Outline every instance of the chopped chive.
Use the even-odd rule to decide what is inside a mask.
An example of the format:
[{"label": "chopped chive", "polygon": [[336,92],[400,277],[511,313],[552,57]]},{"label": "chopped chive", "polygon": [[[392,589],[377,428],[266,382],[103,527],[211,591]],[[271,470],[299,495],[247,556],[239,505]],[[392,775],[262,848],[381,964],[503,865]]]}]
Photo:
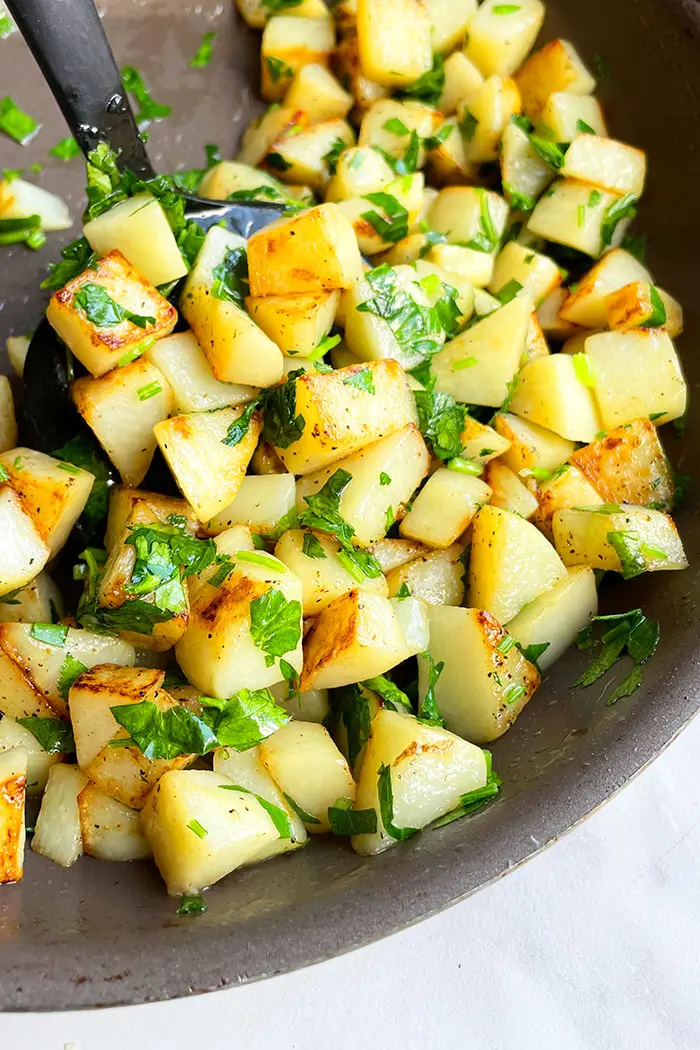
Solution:
[{"label": "chopped chive", "polygon": [[55,647],[61,648],[65,645],[68,629],[66,625],[59,624],[33,623],[30,632],[31,637],[36,640]]},{"label": "chopped chive", "polygon": [[482,465],[470,459],[458,456],[447,461],[446,465],[448,469],[464,474],[477,476],[481,474],[483,469]]},{"label": "chopped chive", "polygon": [[469,357],[458,360],[452,363],[451,367],[453,371],[460,371],[474,366],[478,363],[476,356],[469,356]]},{"label": "chopped chive", "polygon": [[526,694],[526,690],[524,686],[514,683],[513,683],[504,691],[503,698],[507,705],[511,705]]},{"label": "chopped chive", "polygon": [[123,355],[117,361],[117,367],[123,367],[140,357],[144,353],[150,349],[155,343],[155,338],[152,336],[148,336],[132,347]]},{"label": "chopped chive", "polygon": [[163,388],[158,381],[153,381],[136,390],[140,401],[146,401],[161,393]]},{"label": "chopped chive", "polygon": [[573,365],[576,376],[581,383],[588,387],[595,387],[596,383],[595,376],[591,360],[587,357],[585,353],[575,353],[573,356]]},{"label": "chopped chive", "polygon": [[277,573],[281,573],[286,572],[286,567],[276,559],[269,555],[256,552],[241,550],[234,555],[238,560],[259,565]]},{"label": "chopped chive", "polygon": [[189,829],[201,839],[205,838],[208,834],[208,832],[197,819],[193,819],[185,826]]}]

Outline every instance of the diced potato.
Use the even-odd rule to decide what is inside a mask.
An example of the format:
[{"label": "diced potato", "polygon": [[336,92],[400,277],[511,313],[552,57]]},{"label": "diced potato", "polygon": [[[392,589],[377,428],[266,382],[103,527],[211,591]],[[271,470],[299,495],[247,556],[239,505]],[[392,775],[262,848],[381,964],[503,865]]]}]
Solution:
[{"label": "diced potato", "polygon": [[579,379],[572,356],[564,353],[534,358],[523,366],[510,408],[512,413],[555,433],[571,441],[590,442],[602,427],[592,390]]},{"label": "diced potato", "polygon": [[[112,251],[90,268],[85,270],[53,294],[47,309],[47,319],[59,336],[93,376],[98,377],[116,367],[122,358],[130,360],[131,352],[146,339],[163,337],[171,332],[177,320],[177,310],[117,251]],[[114,324],[104,325],[91,321],[75,297],[88,285],[98,287],[117,305],[139,319],[141,323],[137,324],[126,318]]]},{"label": "diced potato", "polygon": [[558,39],[550,42],[528,59],[516,75],[516,80],[522,99],[524,111],[533,120],[538,119],[546,102],[554,92],[565,92],[575,95],[591,95],[596,87],[595,80],[586,68],[574,47],[566,41]]},{"label": "diced potato", "polygon": [[491,427],[480,423],[467,415],[464,429],[461,434],[462,448],[462,456],[482,465],[503,454],[509,447],[509,440]]},{"label": "diced potato", "polygon": [[171,388],[174,400],[174,410],[182,413],[237,406],[248,402],[258,395],[259,388],[220,381],[214,377],[210,366],[193,333],[189,331],[171,335],[157,342],[146,352],[145,357],[163,373]]},{"label": "diced potato", "polygon": [[500,76],[490,76],[469,105],[458,103],[457,112],[465,139],[465,158],[468,163],[490,163],[498,160],[501,138],[512,117],[520,112],[521,108],[519,93],[514,81]]},{"label": "diced potato", "polygon": [[66,230],[74,224],[68,206],[61,198],[41,187],[32,184],[18,177],[5,177],[0,182],[0,220],[20,219],[35,215],[39,216],[41,229],[45,231]]},{"label": "diced potato", "polygon": [[358,144],[362,147],[373,147],[397,160],[403,159],[413,138],[418,138],[415,168],[422,168],[425,161],[425,152],[423,140],[431,136],[442,121],[442,116],[437,110],[423,103],[409,100],[404,102],[391,99],[382,99],[374,103],[364,115],[361,123]]},{"label": "diced potato", "polygon": [[305,110],[312,124],[346,117],[353,105],[353,98],[342,86],[339,82],[322,64],[309,63],[303,65],[297,70],[284,98],[284,107]]},{"label": "diced potato", "polygon": [[237,494],[261,432],[262,422],[259,413],[254,414],[243,437],[234,446],[225,443],[230,428],[242,415],[245,410],[241,408],[227,408],[209,412],[189,413],[161,421],[154,427],[154,436],[183,494],[202,522],[206,522],[225,509]]},{"label": "diced potato", "polygon": [[40,745],[34,734],[20,724],[5,716],[0,721],[0,755],[16,747],[24,748],[27,754],[26,779],[26,793],[28,797],[41,795],[45,787],[51,767],[62,760],[63,756],[58,753],[49,753]]},{"label": "diced potato", "polygon": [[531,518],[537,510],[537,500],[519,477],[503,462],[499,459],[495,459],[486,465],[484,479],[491,490],[491,497],[489,502],[494,506],[514,513],[525,519]]},{"label": "diced potato", "polygon": [[371,147],[357,146],[344,151],[338,160],[335,173],[328,184],[325,195],[327,202],[335,202],[364,196],[369,193],[380,191],[395,179],[395,173],[382,155]]},{"label": "diced potato", "polygon": [[529,232],[550,241],[573,248],[597,259],[609,242],[615,248],[620,242],[629,223],[628,218],[618,221],[612,234],[610,242],[603,240],[604,226],[608,210],[620,198],[611,192],[591,189],[591,184],[568,178],[555,182],[552,189],[540,198],[528,222],[527,228]]},{"label": "diced potato", "polygon": [[[295,397],[295,413],[305,419],[301,437],[285,448],[275,446],[277,453],[289,471],[299,474],[308,474],[327,466],[417,421],[415,402],[402,369],[394,360],[382,360],[339,370],[328,374],[309,373],[294,379]],[[360,372],[370,371],[374,395],[349,381]]]},{"label": "diced potato", "polygon": [[522,287],[518,294],[527,294],[537,307],[547,295],[551,293],[562,281],[562,274],[556,263],[545,255],[530,250],[514,241],[510,241],[501,251],[496,259],[492,278],[489,284],[489,291],[496,295],[500,292],[513,280]]},{"label": "diced potato", "polygon": [[333,324],[340,294],[339,290],[332,290],[281,296],[247,297],[246,308],[256,323],[279,347],[284,354],[307,358],[328,334]]},{"label": "diced potato", "polygon": [[617,504],[625,503],[668,511],[673,507],[674,487],[673,471],[663,450],[656,427],[649,419],[643,418],[616,428],[575,452],[570,460],[595,487],[606,503]]},{"label": "diced potato", "polygon": [[164,774],[151,794],[141,816],[143,830],[152,848],[154,859],[170,895],[196,894],[238,868],[269,855],[270,848],[279,838],[279,833],[267,811],[249,792],[237,790],[229,778],[209,770],[174,770]]},{"label": "diced potato", "polygon": [[288,800],[314,820],[304,822],[307,832],[313,834],[329,832],[328,808],[334,805],[339,798],[349,798],[354,801],[356,786],[345,759],[324,727],[315,723],[291,721],[263,741],[259,746],[260,759],[266,770]]},{"label": "diced potato", "polygon": [[41,452],[22,447],[16,447],[0,455],[0,462],[12,485],[32,517],[38,531],[54,556],[64,546],[88,499],[94,482],[94,476],[87,471],[61,461]]},{"label": "diced potato", "polygon": [[478,94],[484,83],[484,77],[471,60],[461,51],[455,51],[445,60],[444,69],[445,78],[443,90],[437,103],[437,109],[447,117],[456,112],[459,103],[463,103],[468,107]]},{"label": "diced potato", "polygon": [[590,328],[604,328],[607,323],[607,299],[611,294],[636,281],[651,282],[651,276],[644,266],[632,255],[623,249],[617,248],[604,254],[600,261],[583,277],[560,308],[560,314],[564,321]]},{"label": "diced potato", "polygon": [[284,682],[273,686],[270,691],[273,697],[278,704],[286,709],[288,713],[298,721],[324,723],[330,713],[329,694],[328,690],[312,690],[302,694],[290,688],[290,683]]},{"label": "diced potato", "polygon": [[367,591],[357,589],[331,602],[315,619],[304,641],[304,666],[300,686],[303,691],[313,688],[335,688],[383,674],[412,655],[427,649],[429,638],[426,603],[416,599],[390,600]]},{"label": "diced potato", "polygon": [[[609,507],[560,510],[553,517],[554,544],[566,566],[587,565],[599,569],[630,573],[685,569],[688,564],[676,526],[668,515],[647,508],[621,505],[619,510],[611,512]],[[625,562],[620,557],[621,550],[625,552]]]},{"label": "diced potato", "polygon": [[332,21],[328,17],[308,18],[285,14],[274,14],[267,22],[263,31],[261,55],[261,95],[268,101],[278,101],[283,98],[296,72],[306,64],[327,65],[335,44],[335,35]]},{"label": "diced potato", "polygon": [[543,671],[550,667],[574,642],[580,630],[592,621],[598,611],[598,599],[593,568],[582,566],[567,569],[567,575],[538,597],[518,614],[508,625],[508,632],[523,648],[547,643],[547,648],[537,659],[538,666]]},{"label": "diced potato", "polygon": [[510,413],[499,413],[495,419],[495,427],[498,433],[511,442],[502,455],[503,462],[516,473],[531,471],[535,468],[551,470],[560,466],[570,458],[575,448],[574,442],[566,440],[555,433]]},{"label": "diced potato", "polygon": [[568,178],[576,179],[596,186],[604,190],[623,195],[629,193],[639,196],[643,193],[646,173],[646,157],[643,151],[614,140],[582,132],[575,137],[566,152],[561,174]]},{"label": "diced potato", "polygon": [[363,74],[371,80],[389,87],[409,86],[432,67],[431,24],[428,12],[418,0],[357,0],[357,28],[360,62]]},{"label": "diced potato", "polygon": [[433,473],[414,500],[411,508],[402,521],[400,527],[401,535],[431,547],[446,548],[452,545],[464,532],[481,506],[488,502],[491,495],[491,488],[476,476],[441,467]]},{"label": "diced potato", "polygon": [[218,226],[213,226],[208,231],[194,266],[187,279],[180,300],[180,310],[190,325],[215,377],[223,382],[260,386],[275,384],[282,376],[282,356],[279,349],[238,304],[215,296],[217,268],[236,260],[237,254],[245,250],[246,243],[244,239]]},{"label": "diced potato", "polygon": [[254,533],[270,536],[274,535],[281,521],[287,517],[294,508],[296,500],[296,489],[294,475],[285,473],[254,476],[245,476],[237,493],[232,502],[209,521],[207,525],[207,531],[214,536],[237,524],[244,524]]},{"label": "diced potato", "polygon": [[444,269],[448,274],[453,274],[463,281],[468,281],[474,285],[475,294],[491,280],[495,258],[495,251],[491,253],[478,251],[460,244],[441,243],[431,245],[425,257],[426,261],[430,262]]},{"label": "diced potato", "polygon": [[495,231],[496,239],[500,239],[504,232],[508,215],[508,208],[503,198],[497,194],[479,187],[459,187],[446,187],[440,191],[430,210],[429,221],[431,228],[446,235],[451,243],[468,243],[483,232],[483,218],[487,211]]},{"label": "diced potato", "polygon": [[[298,129],[308,127],[309,123],[308,115],[302,110],[272,105],[262,115],[250,123],[243,133],[237,158],[237,163],[250,166],[259,164],[275,142],[281,141],[286,135],[296,133]],[[260,172],[260,178],[253,188],[265,183],[266,175]]]},{"label": "diced potato", "polygon": [[230,697],[243,688],[262,689],[284,680],[278,659],[268,666],[265,651],[256,645],[251,632],[251,603],[271,591],[280,591],[287,602],[298,603],[299,621],[299,640],[295,647],[283,655],[284,659],[299,673],[302,664],[301,617],[302,589],[300,579],[280,561],[273,569],[276,560],[267,554],[264,565],[234,558],[234,569],[217,588],[207,581],[192,595],[190,619],[186,633],[176,646],[177,660],[188,680],[207,696]]},{"label": "diced potato", "polygon": [[667,333],[661,329],[634,329],[591,335],[586,341],[586,358],[590,361],[595,379],[594,393],[598,406],[603,427],[609,429],[642,417],[652,417],[658,426],[684,415],[687,402],[687,387],[675,347]]},{"label": "diced potato", "polygon": [[451,394],[456,400],[472,404],[497,407],[503,403],[508,393],[508,386],[518,370],[525,347],[532,305],[527,296],[519,296],[452,339],[432,360],[432,367],[436,380],[436,389]]},{"label": "diced potato", "polygon": [[538,503],[538,507],[532,520],[548,539],[553,543],[552,518],[557,511],[571,507],[600,505],[604,502],[598,491],[575,466],[569,466],[567,470],[555,474],[551,479],[541,483],[535,493]]},{"label": "diced potato", "polygon": [[[270,17],[273,9],[262,0],[236,0],[237,9],[248,25],[254,28],[262,29]],[[299,3],[292,6],[286,6],[282,8],[290,15],[305,18],[330,18],[330,12],[323,0],[299,0]]]},{"label": "diced potato", "polygon": [[127,642],[86,630],[69,627],[63,645],[49,644],[33,634],[33,625],[28,623],[8,623],[0,625],[0,648],[3,662],[12,661],[25,678],[52,709],[49,713],[68,718],[67,690],[60,679],[68,658],[78,661],[85,669],[107,662],[132,667],[136,660],[134,648]]},{"label": "diced potato", "polygon": [[548,131],[552,140],[558,143],[570,143],[582,129],[581,125],[585,125],[597,135],[606,136],[607,132],[603,111],[596,98],[590,95],[579,95],[568,92],[553,92],[541,110],[539,121]]},{"label": "diced potato", "polygon": [[523,0],[519,5],[502,5],[496,0],[484,0],[469,23],[465,47],[465,53],[487,77],[495,74],[505,77],[511,76],[522,64],[534,44],[544,20],[545,6],[538,0]]},{"label": "diced potato", "polygon": [[23,878],[25,834],[25,822],[24,811],[27,780],[27,749],[21,746],[16,746],[11,749],[0,752],[0,885],[19,881]]},{"label": "diced potato", "polygon": [[93,250],[100,256],[105,256],[117,249],[139,273],[154,286],[167,284],[184,276],[187,272],[187,265],[180,251],[164,210],[159,201],[149,193],[141,193],[121,202],[85,224],[83,233]]},{"label": "diced potato", "polygon": [[103,860],[118,861],[140,860],[151,855],[151,848],[142,830],[139,812],[110,797],[92,784],[88,784],[80,793],[77,799],[83,848],[86,854]]},{"label": "diced potato", "polygon": [[125,667],[114,664],[100,664],[80,676],[70,690],[70,708],[78,765],[92,783],[109,796],[135,809],[142,809],[151,790],[165,772],[191,764],[192,756],[185,755],[172,759],[147,759],[135,745],[112,747],[109,741],[129,739],[129,734],[114,718],[110,708],[144,702],[154,703],[162,712],[178,705],[161,687],[165,676],[163,670]]},{"label": "diced potato", "polygon": [[[430,654],[435,663],[444,662],[443,669],[434,688],[436,703],[450,730],[478,744],[488,743],[503,735],[515,721],[540,683],[540,674],[514,645],[509,648],[502,643],[508,636],[494,617],[484,610],[474,608],[460,609],[444,606],[430,606],[429,613],[431,635]],[[424,657],[419,657],[419,694],[424,697],[428,684],[428,663]]]},{"label": "diced potato", "polygon": [[16,445],[18,431],[11,385],[7,376],[3,375],[0,378],[0,452],[4,452],[8,449],[12,449]]},{"label": "diced potato", "polygon": [[337,119],[317,124],[292,136],[287,136],[274,145],[269,161],[285,183],[303,183],[317,191],[324,190],[330,179],[333,169],[335,151],[355,145],[355,136],[353,130],[345,120]]},{"label": "diced potato", "polygon": [[283,474],[288,472],[285,467],[270,444],[261,438],[250,463],[250,468],[256,475]]},{"label": "diced potato", "polygon": [[671,338],[676,338],[683,331],[683,313],[681,305],[666,292],[647,282],[632,282],[607,297],[606,304],[607,324],[610,329],[624,329],[640,327],[664,328]]},{"label": "diced potato", "polygon": [[[282,202],[288,197],[292,197],[293,187],[284,185],[270,174],[250,165],[235,161],[221,161],[213,166],[203,177],[197,192],[198,196],[216,200],[225,200],[242,191],[244,199],[254,194],[256,199]],[[291,130],[285,126],[280,133],[282,139]],[[314,196],[307,190],[311,204]],[[274,144],[272,138],[269,145]]]},{"label": "diced potato", "polygon": [[[374,225],[366,216],[375,215],[387,221],[391,220],[384,203],[377,204],[362,197],[339,201],[336,206],[352,225],[360,250],[367,255],[372,255],[391,247],[392,242],[377,231]],[[403,176],[386,185],[381,191],[407,211],[406,223],[408,229],[412,229],[418,221],[423,202],[424,178],[422,172],[411,175]]]},{"label": "diced potato", "polygon": [[419,544],[403,539],[383,539],[372,546],[371,551],[377,559],[384,573],[388,574],[393,570],[406,564],[414,559],[433,552]]},{"label": "diced potato", "polygon": [[248,245],[250,292],[253,296],[284,295],[351,287],[362,275],[362,262],[352,226],[335,204],[323,204],[290,218],[283,218],[265,227],[250,238]]},{"label": "diced potato", "polygon": [[433,52],[437,54],[449,53],[459,46],[464,39],[466,30],[477,9],[477,0],[424,0],[424,6],[428,13],[431,24],[431,40]]},{"label": "diced potato", "polygon": [[463,578],[465,570],[462,560],[464,549],[462,544],[457,543],[443,550],[429,551],[388,573],[387,578],[389,597],[396,597],[398,592],[407,587],[411,595],[434,605],[461,605],[464,595],[464,583]]},{"label": "diced potato", "polygon": [[390,781],[393,804],[393,823],[396,828],[422,828],[459,805],[461,796],[485,785],[487,776],[486,756],[481,749],[441,728],[419,722],[416,718],[381,708],[372,719],[369,740],[361,769],[356,798],[356,809],[374,809],[377,815],[377,833],[352,836],[353,850],[362,855],[376,854],[396,844],[396,840],[383,825],[379,793],[379,777],[385,769]]},{"label": "diced potato", "polygon": [[464,142],[456,116],[445,121],[440,127],[439,144],[428,152],[428,160],[437,182],[443,183],[458,182],[475,176],[476,170],[475,166],[467,162]]},{"label": "diced potato", "polygon": [[528,322],[528,327],[525,352],[523,356],[523,363],[524,363],[536,357],[547,356],[550,352],[548,344],[537,318],[537,314],[534,310],[530,315]]},{"label": "diced potato", "polygon": [[83,852],[80,821],[77,797],[88,784],[87,778],[76,765],[58,763],[51,768],[39,813],[35,825],[35,832],[31,844],[32,850],[65,868],[74,864]]},{"label": "diced potato", "polygon": [[565,575],[565,565],[552,546],[532,524],[513,513],[488,505],[480,510],[473,522],[468,601],[471,606],[485,610],[506,624],[527,604]]},{"label": "diced potato", "polygon": [[560,309],[569,298],[569,293],[566,289],[559,287],[550,293],[541,304],[537,312],[538,322],[546,338],[563,341],[580,333],[581,329],[576,325],[564,319],[560,314]]},{"label": "diced potato", "polygon": [[509,123],[504,130],[502,138],[500,155],[501,175],[505,195],[514,209],[530,212],[534,206],[537,198],[553,180],[554,172],[551,166],[544,161],[531,144],[529,137],[517,124]]},{"label": "diced potato", "polygon": [[57,586],[46,572],[42,572],[21,589],[0,599],[0,623],[11,622],[46,623],[63,616],[64,611],[62,598]]},{"label": "diced potato", "polygon": [[388,519],[393,522],[401,519],[405,506],[428,472],[430,457],[422,436],[415,424],[408,424],[400,430],[317,472],[305,476],[297,483],[297,506],[300,512],[307,508],[306,497],[317,492],[338,469],[346,470],[352,476],[340,497],[339,514],[355,529],[355,542],[366,547],[386,535]]},{"label": "diced potato", "polygon": [[306,830],[300,818],[291,807],[261,761],[260,748],[256,746],[240,753],[230,748],[219,748],[214,753],[214,772],[227,777],[236,785],[249,791],[281,810],[288,819],[292,834],[287,838],[278,837],[256,860],[263,860],[276,855],[289,852],[305,845],[308,839]]},{"label": "diced potato", "polygon": [[310,533],[320,545],[323,557],[314,544],[316,557],[304,553],[304,539],[307,534],[300,530],[286,530],[275,546],[275,555],[302,581],[303,611],[305,617],[314,616],[336,599],[358,588],[386,597],[389,591],[383,575],[375,578],[364,577],[359,582],[356,575],[348,569],[338,557],[341,547],[325,533]]},{"label": "diced potato", "polygon": [[[348,91],[353,95],[355,102],[355,110],[357,114],[361,114],[377,99],[387,97],[390,93],[390,89],[370,79],[363,73],[360,58],[355,15],[353,15],[352,25],[349,31],[344,33],[333,56],[334,71]],[[342,1],[336,12],[342,7]]]},{"label": "diced potato", "polygon": [[173,409],[173,393],[163,373],[147,360],[140,358],[99,378],[84,376],[74,381],[71,390],[71,395],[78,412],[90,427],[119,473],[125,484],[136,487],[142,482],[151,463],[156,447],[154,427],[166,420]]},{"label": "diced potato", "polygon": [[31,340],[30,336],[21,335],[7,337],[6,344],[9,361],[16,376],[23,377],[25,361]]},{"label": "diced potato", "polygon": [[[107,551],[111,552],[116,543],[121,542],[124,530],[131,517],[133,523],[147,524],[150,520],[166,523],[171,515],[177,515],[185,518],[187,532],[193,536],[198,526],[198,519],[185,500],[140,489],[129,488],[122,486],[113,486],[110,491],[108,518],[104,544]],[[139,517],[132,518],[133,512],[138,509]]]},{"label": "diced potato", "polygon": [[33,520],[16,491],[9,485],[0,483],[0,533],[4,539],[0,547],[0,596],[7,596],[8,592],[22,588],[41,572],[50,557],[50,550],[43,540]]}]

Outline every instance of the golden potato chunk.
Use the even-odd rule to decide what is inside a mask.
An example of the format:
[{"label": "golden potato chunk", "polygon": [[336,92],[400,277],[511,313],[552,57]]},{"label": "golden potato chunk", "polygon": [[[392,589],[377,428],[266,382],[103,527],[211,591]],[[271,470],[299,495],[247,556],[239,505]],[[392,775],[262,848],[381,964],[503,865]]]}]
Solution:
[{"label": "golden potato chunk", "polygon": [[577,450],[571,457],[571,461],[593,485],[606,503],[616,504],[625,503],[649,507],[655,510],[671,510],[673,505],[674,487],[673,471],[663,450],[656,427],[649,419],[643,418],[613,429],[590,444]]}]

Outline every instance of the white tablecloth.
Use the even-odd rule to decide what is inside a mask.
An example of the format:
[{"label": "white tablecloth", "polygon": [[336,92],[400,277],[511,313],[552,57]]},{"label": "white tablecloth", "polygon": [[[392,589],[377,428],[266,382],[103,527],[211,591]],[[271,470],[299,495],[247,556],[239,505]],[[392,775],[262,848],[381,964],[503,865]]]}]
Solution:
[{"label": "white tablecloth", "polygon": [[700,1042],[700,718],[650,768],[584,825],[500,882],[429,921],[344,957],[258,984],[176,1002],[102,1012],[3,1016],[0,1020],[0,1048],[8,1050],[161,1050],[435,1050],[698,1050]]}]

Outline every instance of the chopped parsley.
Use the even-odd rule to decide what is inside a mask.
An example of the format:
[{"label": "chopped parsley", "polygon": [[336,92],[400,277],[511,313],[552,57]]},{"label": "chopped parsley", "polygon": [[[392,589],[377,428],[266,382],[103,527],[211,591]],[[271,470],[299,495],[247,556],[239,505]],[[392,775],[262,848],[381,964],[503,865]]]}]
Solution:
[{"label": "chopped parsley", "polygon": [[265,662],[268,667],[273,665],[276,657],[284,656],[288,652],[295,650],[301,637],[302,606],[298,600],[287,600],[282,591],[276,588],[271,588],[250,603],[250,631],[254,644],[265,653]]},{"label": "chopped parsley", "polygon": [[65,646],[68,630],[66,625],[59,624],[33,623],[30,632],[30,636],[36,640],[54,647],[61,648]]},{"label": "chopped parsley", "polygon": [[275,827],[281,840],[297,841],[293,833],[292,825],[288,815],[282,808],[268,801],[268,800],[243,786],[235,784],[223,784],[219,787],[224,790],[234,790],[252,795],[267,813]]},{"label": "chopped parsley", "polygon": [[202,895],[183,895],[179,906],[176,911],[176,914],[181,916],[188,915],[202,914],[207,911],[207,906]]},{"label": "chopped parsley", "polygon": [[319,819],[305,810],[290,796],[288,794],[283,792],[283,796],[288,805],[299,818],[306,824],[317,825],[321,823]]},{"label": "chopped parsley", "polygon": [[336,835],[356,835],[377,833],[377,817],[375,809],[355,810],[353,800],[348,798],[339,798],[334,805],[328,808],[328,820],[332,833]]},{"label": "chopped parsley", "polygon": [[636,206],[638,198],[635,194],[627,193],[609,206],[605,212],[601,228],[601,240],[604,247],[611,244],[618,223],[625,218],[634,218],[636,214]]},{"label": "chopped parsley", "polygon": [[489,208],[488,198],[485,189],[477,188],[479,199],[479,220],[480,232],[464,245],[473,250],[487,253],[491,253],[497,249],[499,240]]},{"label": "chopped parsley", "polygon": [[44,750],[50,754],[63,753],[69,754],[75,752],[75,745],[71,725],[62,719],[47,717],[31,716],[17,719],[18,723],[31,732]]},{"label": "chopped parsley", "polygon": [[432,69],[421,75],[412,85],[403,89],[403,95],[420,101],[430,106],[435,107],[444,90],[445,84],[444,55],[438,54],[434,56]]},{"label": "chopped parsley", "polygon": [[0,100],[0,131],[12,138],[21,145],[27,145],[40,129],[41,125],[27,113],[20,109],[10,96],[6,96]]},{"label": "chopped parsley", "polygon": [[514,299],[523,288],[523,285],[515,279],[510,279],[498,292],[494,293],[502,305],[506,305]]},{"label": "chopped parsley", "polygon": [[327,556],[321,543],[312,533],[304,533],[303,539],[302,550],[303,554],[308,558],[318,560],[326,559]]},{"label": "chopped parsley", "polygon": [[360,370],[343,380],[343,384],[349,386],[356,388],[370,394],[376,394],[373,378],[373,374],[371,369],[367,367]]},{"label": "chopped parsley", "polygon": [[259,405],[258,398],[247,404],[239,416],[229,425],[226,436],[222,439],[222,443],[231,447],[235,447],[248,433],[252,421]]},{"label": "chopped parsley", "polygon": [[438,458],[448,460],[459,457],[462,451],[462,441],[461,436],[465,426],[467,412],[465,406],[456,402],[450,394],[436,391],[415,391],[414,396],[417,408],[419,427],[427,443]]},{"label": "chopped parsley", "polygon": [[206,31],[203,36],[199,46],[195,54],[188,64],[192,68],[201,68],[209,65],[211,61],[213,52],[213,43],[216,35],[214,31]]},{"label": "chopped parsley", "polygon": [[338,136],[334,140],[330,148],[323,158],[328,167],[329,172],[332,176],[336,173],[338,161],[341,155],[348,146],[343,139]]},{"label": "chopped parsley", "polygon": [[365,688],[375,693],[381,698],[383,706],[395,711],[403,709],[412,713],[412,707],[408,696],[385,675],[379,675],[364,681],[362,684]]},{"label": "chopped parsley", "polygon": [[378,770],[378,796],[381,818],[384,829],[389,836],[397,841],[404,841],[417,833],[420,829],[411,827],[399,828],[394,824],[394,807],[393,790],[391,776],[391,768],[383,763]]},{"label": "chopped parsley", "polygon": [[392,480],[390,476],[386,472],[382,471],[379,476],[380,486],[387,486],[391,484]]},{"label": "chopped parsley", "polygon": [[80,148],[74,138],[70,136],[62,139],[49,150],[50,155],[54,156],[66,162],[81,155]]},{"label": "chopped parsley", "polygon": [[89,669],[79,660],[75,658],[69,653],[66,656],[60,669],[58,682],[57,686],[59,695],[66,701],[68,700],[70,689],[78,677]]},{"label": "chopped parsley", "polygon": [[208,835],[207,829],[203,827],[199,821],[194,818],[185,826],[190,830],[199,838],[202,839]]},{"label": "chopped parsley", "polygon": [[382,575],[380,566],[375,556],[368,551],[357,549],[352,544],[352,539],[355,534],[354,528],[340,515],[339,510],[342,493],[352,479],[352,474],[339,467],[318,492],[304,497],[307,507],[299,516],[300,524],[305,527],[329,533],[339,542],[341,549],[337,556],[339,560],[351,575],[359,582],[366,578],[378,578]]},{"label": "chopped parsley", "polygon": [[593,632],[593,624],[604,624],[604,632],[600,640],[600,652],[573,685],[578,686],[588,686],[596,682],[608,672],[625,651],[633,660],[634,668],[618,685],[606,700],[609,707],[623,697],[631,695],[642,685],[642,667],[653,655],[658,647],[660,636],[660,622],[647,619],[639,608],[626,613],[595,617],[590,625],[579,632],[577,644],[580,649],[588,649],[597,644]]},{"label": "chopped parsley", "polygon": [[213,284],[211,290],[211,294],[213,298],[234,303],[243,310],[245,297],[249,294],[248,269],[247,251],[245,247],[227,249],[223,260],[213,270]]},{"label": "chopped parsley", "polygon": [[96,478],[82,514],[89,523],[99,522],[107,516],[109,485],[111,475],[111,469],[100,448],[91,436],[78,435],[61,447],[53,451],[52,455],[81,469],[89,471]]},{"label": "chopped parsley", "polygon": [[124,321],[127,321],[144,330],[149,325],[154,325],[156,321],[155,317],[137,315],[114,301],[103,286],[92,282],[87,282],[74,293],[73,300],[85,315],[90,323],[98,328],[112,328]]},{"label": "chopped parsley", "polygon": [[151,121],[163,119],[169,116],[172,111],[172,106],[156,103],[147,87],[141,74],[135,67],[128,65],[122,68],[122,80],[125,90],[132,95],[137,104],[136,120],[141,129],[147,126]]},{"label": "chopped parsley", "polygon": [[49,265],[49,276],[39,285],[43,289],[57,290],[61,288],[80,273],[87,269],[92,268],[97,261],[98,257],[84,237],[79,237],[61,250],[61,262]]},{"label": "chopped parsley", "polygon": [[432,725],[444,727],[445,721],[439,710],[435,695],[435,687],[444,668],[444,661],[435,664],[430,652],[426,651],[422,655],[427,663],[428,675],[428,685],[425,695],[421,701],[418,711],[418,718],[422,721]]},{"label": "chopped parsley", "polygon": [[159,381],[155,380],[137,389],[137,395],[142,402],[152,398],[163,392],[163,389]]},{"label": "chopped parsley", "polygon": [[37,213],[30,216],[19,218],[0,219],[0,245],[6,245],[23,243],[34,251],[43,246],[47,238],[40,228],[41,218]]},{"label": "chopped parsley", "polygon": [[500,777],[492,768],[492,757],[490,752],[484,749],[484,754],[486,761],[487,774],[486,783],[482,788],[475,789],[462,795],[460,799],[460,805],[432,824],[433,829],[444,826],[464,816],[468,816],[485,805],[498,794],[503,782]]},{"label": "chopped parsley", "polygon": [[303,369],[289,374],[286,382],[278,386],[269,388],[265,393],[264,402],[264,421],[262,437],[276,448],[287,448],[301,437],[305,427],[304,416],[296,413],[296,379],[303,374]]},{"label": "chopped parsley", "polygon": [[294,73],[293,69],[284,61],[274,56],[266,56],[264,59],[266,68],[272,82],[277,83],[283,78],[291,78]]},{"label": "chopped parsley", "polygon": [[361,218],[369,223],[384,241],[390,243],[395,243],[408,236],[408,210],[392,195],[381,191],[365,195],[362,199],[368,201],[384,211],[386,218],[374,210],[362,213]]}]

